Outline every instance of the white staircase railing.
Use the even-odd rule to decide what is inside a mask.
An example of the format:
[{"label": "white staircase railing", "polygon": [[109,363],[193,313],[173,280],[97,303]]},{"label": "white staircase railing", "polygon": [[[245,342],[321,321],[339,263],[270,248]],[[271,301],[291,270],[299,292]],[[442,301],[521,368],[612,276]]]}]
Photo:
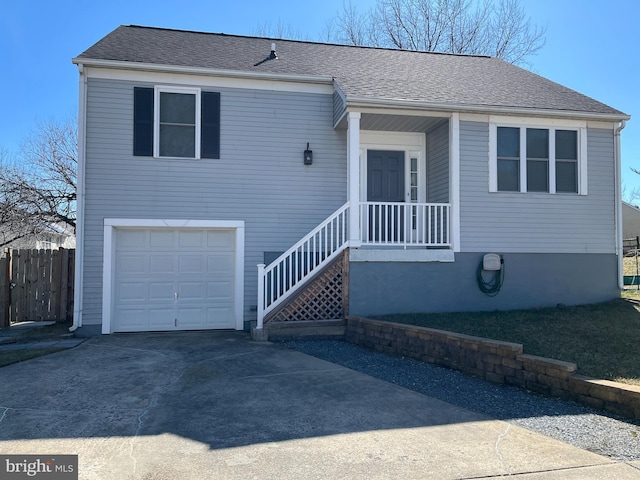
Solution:
[{"label": "white staircase railing", "polygon": [[289,249],[267,266],[263,264],[258,265],[258,289],[257,328],[262,329],[265,316],[293,294],[315,273],[322,267],[332,260],[348,246],[348,204],[345,204]]}]

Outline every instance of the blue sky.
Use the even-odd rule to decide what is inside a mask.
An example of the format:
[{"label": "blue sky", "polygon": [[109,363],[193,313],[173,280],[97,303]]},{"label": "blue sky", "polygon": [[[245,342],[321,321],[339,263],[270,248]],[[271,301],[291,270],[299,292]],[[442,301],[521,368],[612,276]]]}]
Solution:
[{"label": "blue sky", "polygon": [[[38,121],[61,120],[75,114],[77,107],[77,70],[70,60],[122,23],[247,35],[254,34],[259,26],[267,23],[288,25],[312,39],[318,38],[327,20],[341,8],[343,0],[324,0],[318,3],[295,0],[179,0],[112,0],[108,2],[65,0],[4,0],[0,5],[0,86],[4,94],[0,119],[0,148],[14,153]],[[547,27],[546,45],[531,61],[534,72],[603,102],[633,116],[622,134],[623,182],[627,194],[640,187],[640,176],[630,171],[630,167],[640,168],[640,52],[640,1],[633,0],[522,0],[523,5],[534,22]],[[354,5],[366,9],[373,0],[351,0]]]}]

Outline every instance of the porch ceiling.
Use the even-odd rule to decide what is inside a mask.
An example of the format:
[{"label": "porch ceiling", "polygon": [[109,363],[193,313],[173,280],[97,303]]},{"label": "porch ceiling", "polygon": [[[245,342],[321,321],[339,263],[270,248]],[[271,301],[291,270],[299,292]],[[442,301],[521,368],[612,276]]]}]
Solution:
[{"label": "porch ceiling", "polygon": [[[435,128],[448,121],[448,118],[424,116],[390,114],[362,113],[360,123],[360,130],[388,131],[399,132],[427,132],[432,129]],[[347,130],[347,120],[345,115],[336,128],[339,130]]]}]

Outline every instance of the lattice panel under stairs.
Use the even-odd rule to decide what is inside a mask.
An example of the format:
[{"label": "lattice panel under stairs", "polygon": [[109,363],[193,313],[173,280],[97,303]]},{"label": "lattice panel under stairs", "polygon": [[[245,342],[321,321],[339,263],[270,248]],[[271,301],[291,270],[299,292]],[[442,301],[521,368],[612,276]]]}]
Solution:
[{"label": "lattice panel under stairs", "polygon": [[288,302],[266,317],[265,322],[283,322],[343,319],[346,314],[345,310],[348,267],[348,250],[342,255],[338,256],[333,262],[329,264],[298,293]]}]

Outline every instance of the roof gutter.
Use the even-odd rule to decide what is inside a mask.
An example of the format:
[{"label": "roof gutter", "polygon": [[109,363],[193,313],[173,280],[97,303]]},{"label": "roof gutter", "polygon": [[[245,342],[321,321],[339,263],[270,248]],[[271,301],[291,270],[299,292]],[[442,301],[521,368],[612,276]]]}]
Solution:
[{"label": "roof gutter", "polygon": [[87,81],[83,63],[77,63],[79,74],[78,132],[77,161],[78,166],[77,177],[76,208],[76,246],[75,269],[74,301],[73,322],[69,329],[72,333],[82,326],[83,274],[84,246],[84,232],[85,176],[86,124],[86,89]]},{"label": "roof gutter", "polygon": [[575,111],[501,106],[483,105],[465,105],[446,103],[413,101],[409,100],[379,99],[374,99],[366,97],[347,97],[347,109],[353,109],[370,107],[383,108],[396,108],[400,107],[408,109],[425,110],[425,109],[451,112],[485,114],[515,115],[524,116],[554,117],[617,122],[629,120],[630,116],[622,113],[616,114],[595,113]]},{"label": "roof gutter", "polygon": [[623,240],[622,197],[621,188],[622,190],[621,161],[621,146],[620,137],[621,131],[626,127],[626,120],[622,120],[616,128],[614,132],[614,151],[615,173],[615,215],[616,237],[616,254],[618,262],[618,286],[620,290],[624,289],[623,264],[623,250],[622,246]]},{"label": "roof gutter", "polygon": [[130,70],[160,72],[226,77],[249,79],[279,81],[285,81],[301,83],[328,84],[333,84],[333,77],[329,76],[311,75],[299,75],[242,71],[226,69],[217,69],[201,67],[177,66],[172,65],[122,61],[89,59],[79,58],[77,57],[72,59],[73,63],[90,67],[109,68]]}]

